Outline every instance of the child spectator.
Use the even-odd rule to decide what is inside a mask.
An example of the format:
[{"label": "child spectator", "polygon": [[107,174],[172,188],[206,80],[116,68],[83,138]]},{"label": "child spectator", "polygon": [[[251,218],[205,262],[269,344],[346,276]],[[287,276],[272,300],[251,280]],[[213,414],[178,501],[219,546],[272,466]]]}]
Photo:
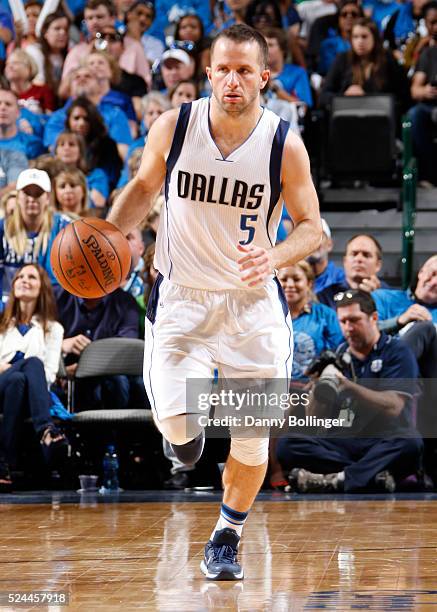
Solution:
[{"label": "child spectator", "polygon": [[83,173],[79,170],[75,169],[63,171],[55,178],[54,185],[54,206],[56,210],[60,211],[73,220],[77,219],[84,215],[88,207],[88,199],[86,179]]}]

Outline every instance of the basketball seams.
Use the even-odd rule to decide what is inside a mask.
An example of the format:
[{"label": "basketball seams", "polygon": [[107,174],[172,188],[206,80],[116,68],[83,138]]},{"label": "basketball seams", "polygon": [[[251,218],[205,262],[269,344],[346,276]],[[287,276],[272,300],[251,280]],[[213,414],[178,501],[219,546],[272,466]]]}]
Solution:
[{"label": "basketball seams", "polygon": [[[71,226],[73,230],[84,260],[95,279],[99,287],[101,288],[105,295],[107,295],[107,293],[105,289],[100,282],[88,260],[84,251],[81,244],[80,238],[76,230],[74,223],[72,223]],[[89,227],[91,227],[87,224],[84,224]]]},{"label": "basketball seams", "polygon": [[[61,249],[62,241],[65,236],[66,229],[70,226],[67,226],[62,229],[61,235],[59,240],[59,244],[57,250],[57,255],[59,268],[63,276],[66,281],[75,292],[77,292],[78,291],[76,287],[70,282],[65,273],[63,269],[61,257]],[[86,297],[82,295],[81,297]]]},{"label": "basketball seams", "polygon": [[106,234],[95,226],[86,222],[84,219],[80,219],[87,227],[91,228],[101,234],[107,241],[110,245],[114,252],[117,258],[119,266],[120,274],[120,279],[118,283],[119,286],[123,280],[123,270],[120,258],[117,252],[117,250],[112,242]]}]

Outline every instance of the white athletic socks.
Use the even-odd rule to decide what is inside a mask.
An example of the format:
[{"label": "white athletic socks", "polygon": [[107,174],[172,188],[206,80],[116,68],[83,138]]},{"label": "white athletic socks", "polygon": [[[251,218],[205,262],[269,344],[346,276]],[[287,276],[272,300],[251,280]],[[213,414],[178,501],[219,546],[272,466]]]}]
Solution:
[{"label": "white athletic socks", "polygon": [[216,531],[219,531],[225,528],[229,528],[235,530],[239,536],[241,536],[243,527],[248,515],[248,512],[241,512],[234,510],[228,506],[222,503],[221,505],[220,516],[213,532],[211,536],[211,540],[212,540]]}]

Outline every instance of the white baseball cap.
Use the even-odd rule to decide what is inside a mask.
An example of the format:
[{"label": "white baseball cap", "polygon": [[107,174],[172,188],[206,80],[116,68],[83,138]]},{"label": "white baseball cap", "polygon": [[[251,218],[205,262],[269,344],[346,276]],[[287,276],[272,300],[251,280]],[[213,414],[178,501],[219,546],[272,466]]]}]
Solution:
[{"label": "white baseball cap", "polygon": [[169,49],[164,52],[161,58],[161,63],[163,64],[169,59],[174,59],[182,63],[187,66],[191,66],[191,61],[190,57],[188,53],[182,49]]},{"label": "white baseball cap", "polygon": [[323,234],[324,233],[330,240],[331,236],[331,232],[330,228],[328,224],[324,218],[321,218],[321,222]]},{"label": "white baseball cap", "polygon": [[19,174],[16,185],[16,190],[21,190],[31,185],[36,185],[49,194],[51,191],[51,182],[48,173],[42,170],[31,168],[23,171]]}]

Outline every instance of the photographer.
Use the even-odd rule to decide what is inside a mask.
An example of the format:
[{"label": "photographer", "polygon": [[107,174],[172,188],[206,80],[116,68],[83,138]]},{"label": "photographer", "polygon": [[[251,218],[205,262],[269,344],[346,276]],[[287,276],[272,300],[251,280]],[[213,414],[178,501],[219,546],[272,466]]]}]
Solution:
[{"label": "photographer", "polygon": [[402,341],[379,332],[375,304],[369,293],[361,290],[349,290],[337,296],[337,315],[346,343],[340,346],[335,355],[335,365],[332,359],[318,360],[311,369],[317,376],[307,414],[345,417],[345,425],[340,429],[323,431],[332,432],[328,437],[302,436],[279,439],[277,450],[278,458],[284,469],[291,470],[289,478],[299,491],[338,491],[353,492],[376,487],[392,493],[395,489],[395,481],[415,472],[420,467],[423,442],[412,424],[411,406],[418,370],[416,361],[410,350]]}]

